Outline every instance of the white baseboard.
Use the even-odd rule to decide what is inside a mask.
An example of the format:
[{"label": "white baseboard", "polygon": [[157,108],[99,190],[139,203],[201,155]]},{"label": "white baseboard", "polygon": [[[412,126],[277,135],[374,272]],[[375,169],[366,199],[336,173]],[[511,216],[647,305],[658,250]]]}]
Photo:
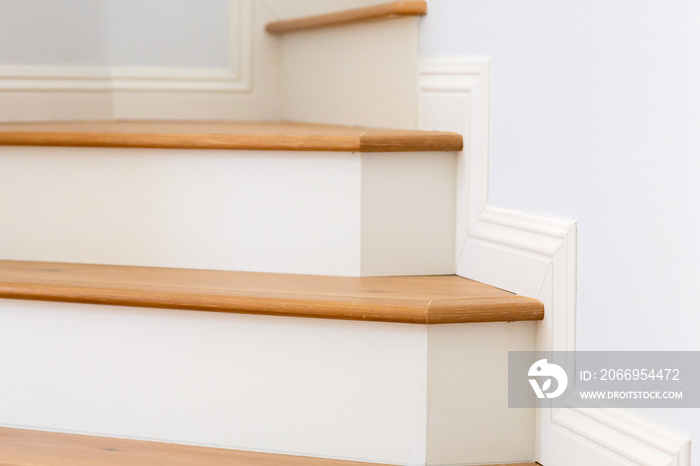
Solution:
[{"label": "white baseboard", "polygon": [[[538,351],[575,351],[576,320],[576,223],[487,206],[470,232],[457,273],[461,275],[523,294],[536,297],[545,303],[545,320],[538,324]],[[604,408],[565,408],[560,410],[542,409],[537,412],[537,460],[546,466],[621,466],[625,465],[656,466],[690,466],[690,440],[660,427],[623,410]]]},{"label": "white baseboard", "polygon": [[616,409],[566,408],[556,413],[546,437],[541,440],[544,448],[539,459],[544,465],[582,465],[613,466],[628,465],[651,466],[690,466],[690,439],[671,432],[625,411]]},{"label": "white baseboard", "polygon": [[454,131],[464,136],[464,150],[458,154],[457,169],[457,201],[455,241],[456,263],[458,262],[470,227],[476,223],[477,216],[487,204],[488,180],[488,158],[489,78],[490,60],[486,58],[421,60],[419,64],[418,128],[425,129]]},{"label": "white baseboard", "polygon": [[[424,61],[419,70],[419,122],[422,129],[458,130],[465,136],[465,152],[459,156],[458,183],[457,274],[524,295],[539,298],[545,305],[545,320],[538,324],[537,346],[540,351],[574,351],[576,347],[576,226],[574,222],[488,206],[488,82],[488,60],[483,57]],[[546,409],[538,410],[536,460],[547,466],[621,466],[625,465],[662,466],[690,466],[690,440],[622,410],[565,408],[557,411]]]}]

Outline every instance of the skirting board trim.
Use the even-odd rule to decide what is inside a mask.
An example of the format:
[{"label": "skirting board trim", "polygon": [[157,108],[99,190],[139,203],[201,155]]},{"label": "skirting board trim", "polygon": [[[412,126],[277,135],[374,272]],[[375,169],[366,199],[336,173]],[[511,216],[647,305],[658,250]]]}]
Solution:
[{"label": "skirting board trim", "polygon": [[[465,138],[464,149],[458,160],[456,274],[544,301],[546,318],[538,325],[537,346],[540,351],[574,351],[576,347],[576,248],[577,226],[575,222],[488,206],[489,74],[489,58],[465,58],[428,59],[419,64],[419,129],[459,131]],[[538,410],[536,460],[547,466],[585,466],[592,464],[611,466],[635,465],[652,466],[690,466],[690,439],[672,432],[623,410],[563,408],[558,410],[544,409]]]},{"label": "skirting board trim", "polygon": [[445,59],[423,60],[419,62],[418,128],[442,128],[462,134],[464,141],[464,149],[458,153],[457,168],[456,232],[455,243],[456,263],[458,263],[470,228],[476,223],[478,214],[486,207],[488,187],[488,164],[489,78],[490,60],[486,58]]}]

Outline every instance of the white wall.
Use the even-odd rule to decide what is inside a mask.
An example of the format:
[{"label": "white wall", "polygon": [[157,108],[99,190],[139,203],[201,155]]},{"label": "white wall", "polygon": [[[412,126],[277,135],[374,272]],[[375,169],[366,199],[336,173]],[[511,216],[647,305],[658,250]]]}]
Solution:
[{"label": "white wall", "polygon": [[[581,2],[493,0],[433,0],[421,31],[422,57],[473,55],[492,57],[491,73],[490,204],[576,220],[579,226],[577,343],[580,350],[700,350],[700,316],[696,298],[700,277],[700,53],[700,3],[691,0],[667,2],[649,0],[611,2],[600,0]],[[642,414],[694,439],[693,465],[700,465],[700,414],[696,409],[670,410],[644,410]]]}]

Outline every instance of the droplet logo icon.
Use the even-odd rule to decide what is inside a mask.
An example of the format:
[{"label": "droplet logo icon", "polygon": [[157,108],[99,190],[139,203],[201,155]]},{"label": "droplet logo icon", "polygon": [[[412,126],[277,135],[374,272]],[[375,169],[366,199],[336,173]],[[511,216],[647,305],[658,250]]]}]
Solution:
[{"label": "droplet logo icon", "polygon": [[[532,364],[528,372],[528,377],[536,377],[528,379],[537,397],[541,399],[548,398],[555,398],[564,393],[568,384],[568,377],[563,368],[556,364],[548,363],[546,359],[541,359]],[[552,392],[547,392],[551,389],[553,379],[556,380],[556,389]],[[538,377],[543,379],[542,385],[539,384]]]}]

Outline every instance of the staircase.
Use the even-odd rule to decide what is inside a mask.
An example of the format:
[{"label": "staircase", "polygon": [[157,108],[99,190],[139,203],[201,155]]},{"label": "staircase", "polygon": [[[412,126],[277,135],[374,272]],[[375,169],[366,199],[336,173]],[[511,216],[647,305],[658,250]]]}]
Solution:
[{"label": "staircase", "polygon": [[[147,119],[0,123],[0,355],[0,463],[10,465],[327,465],[380,464],[431,465],[482,464],[528,461],[534,457],[534,411],[507,409],[507,351],[535,349],[536,322],[544,317],[542,302],[455,275],[458,154],[464,146],[462,134],[416,129],[416,36],[425,1],[401,1],[266,23],[266,40],[277,41],[280,106],[271,118],[256,121],[174,120],[171,115],[136,115]],[[290,7],[273,1],[252,3],[258,19],[269,9]]]}]

